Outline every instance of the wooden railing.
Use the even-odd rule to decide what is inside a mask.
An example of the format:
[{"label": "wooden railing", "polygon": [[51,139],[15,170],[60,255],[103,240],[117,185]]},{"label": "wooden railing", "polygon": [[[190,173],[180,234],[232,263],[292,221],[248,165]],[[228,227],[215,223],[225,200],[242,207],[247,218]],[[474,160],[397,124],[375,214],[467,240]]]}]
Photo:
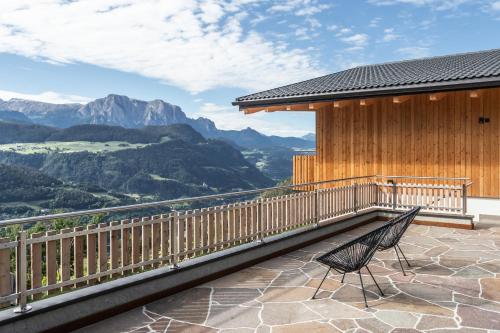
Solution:
[{"label": "wooden railing", "polygon": [[[16,240],[0,239],[0,307],[17,303],[16,311],[21,312],[29,310],[28,302],[52,295],[92,285],[166,265],[176,267],[180,262],[242,244],[257,241],[265,241],[266,237],[299,228],[317,226],[322,222],[347,214],[354,214],[361,210],[374,207],[388,207],[394,209],[402,209],[423,205],[423,210],[447,213],[466,213],[466,186],[385,183],[377,181],[376,177],[358,177],[349,179],[303,184],[308,187],[317,187],[309,191],[294,191],[295,185],[279,187],[288,190],[290,194],[184,211],[172,211],[166,214],[76,227],[42,233],[29,233],[21,227]],[[22,225],[39,220],[50,221],[57,219],[104,212],[113,212],[155,206],[149,203],[144,204],[81,212],[67,213],[0,222],[0,226],[17,224]],[[200,198],[192,198],[156,203],[163,206],[181,201],[192,201]],[[241,194],[257,194],[260,190],[236,193]],[[219,195],[225,197],[231,194]]]}]

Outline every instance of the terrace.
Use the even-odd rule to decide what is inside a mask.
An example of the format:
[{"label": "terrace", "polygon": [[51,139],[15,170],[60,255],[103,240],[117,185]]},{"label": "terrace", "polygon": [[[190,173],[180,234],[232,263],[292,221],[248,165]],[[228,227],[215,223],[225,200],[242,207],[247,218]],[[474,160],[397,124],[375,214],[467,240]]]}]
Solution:
[{"label": "terrace", "polygon": [[[498,293],[499,233],[494,227],[472,230],[472,216],[467,214],[467,190],[471,183],[467,178],[370,176],[350,178],[217,195],[5,221],[0,222],[2,227],[20,226],[16,240],[6,239],[0,246],[0,303],[8,307],[0,313],[0,328],[13,332],[50,331],[68,331],[105,319],[92,327],[92,331],[166,331],[215,331],[233,328],[239,331],[297,329],[341,330],[364,328],[370,331],[384,331],[393,327],[415,327],[422,330],[428,322],[437,327],[478,327],[497,330]],[[402,211],[415,206],[423,207],[403,241],[402,247],[414,267],[404,277],[398,269],[392,252],[378,254],[371,265],[387,296],[379,298],[366,278],[370,308],[365,310],[356,275],[348,276],[344,285],[339,282],[339,276],[331,275],[322,288],[318,300],[309,300],[326,269],[313,260],[318,254],[371,229]],[[103,223],[29,235],[23,228],[38,222],[94,216],[108,214]],[[145,213],[148,208],[167,213],[150,216]],[[205,208],[182,209],[187,202],[192,207]],[[116,221],[125,214],[130,218]]]},{"label": "terrace", "polygon": [[227,276],[208,282],[196,287],[150,303],[84,328],[77,332],[260,332],[447,332],[486,332],[500,329],[500,228],[484,226],[476,230],[463,230],[429,226],[412,225],[400,244],[413,267],[404,277],[393,252],[381,252],[371,261],[370,268],[387,297],[380,297],[367,272],[364,279],[370,309],[365,309],[357,274],[349,274],[342,285],[340,274],[331,274],[324,284],[316,300],[310,299],[326,271],[325,267],[314,261],[315,257],[357,235],[366,232],[380,223],[374,222],[273,259],[265,261]]}]

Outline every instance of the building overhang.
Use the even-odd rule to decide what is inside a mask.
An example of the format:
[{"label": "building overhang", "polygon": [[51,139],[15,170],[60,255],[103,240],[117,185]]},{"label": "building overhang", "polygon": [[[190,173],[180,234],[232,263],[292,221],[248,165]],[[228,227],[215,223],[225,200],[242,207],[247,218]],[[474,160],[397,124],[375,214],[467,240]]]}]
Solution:
[{"label": "building overhang", "polygon": [[488,77],[482,78],[465,80],[430,83],[416,84],[400,86],[384,87],[323,93],[307,94],[302,95],[278,97],[274,98],[234,101],[232,104],[239,107],[239,110],[249,114],[261,111],[314,111],[321,107],[336,101],[394,96],[410,95],[426,93],[434,93],[487,88],[500,87],[500,77]]}]

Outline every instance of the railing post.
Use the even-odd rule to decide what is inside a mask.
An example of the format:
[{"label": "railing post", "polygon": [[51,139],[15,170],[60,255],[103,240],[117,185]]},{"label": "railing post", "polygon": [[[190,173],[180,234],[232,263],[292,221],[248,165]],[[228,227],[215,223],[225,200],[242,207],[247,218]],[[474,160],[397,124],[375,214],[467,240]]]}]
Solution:
[{"label": "railing post", "polygon": [[260,198],[258,201],[258,218],[259,216],[258,224],[259,232],[258,230],[259,238],[258,242],[264,243],[264,218],[263,214],[264,214],[263,208],[263,204],[264,198]]},{"label": "railing post", "polygon": [[175,210],[169,220],[170,226],[170,238],[171,260],[171,264],[170,268],[174,269],[178,269],[179,268],[178,263],[179,256],[178,255],[179,250],[178,239],[177,234],[178,236],[179,212],[176,211]]},{"label": "railing post", "polygon": [[393,181],[392,186],[393,191],[392,200],[392,206],[393,210],[396,210],[397,206],[397,185],[395,181]]},{"label": "railing post", "polygon": [[26,278],[27,272],[26,240],[26,231],[21,230],[17,237],[16,260],[16,292],[18,293],[17,302],[17,306],[14,310],[15,313],[24,313],[31,310],[31,306],[27,305],[27,295],[25,294],[27,286],[27,282]]},{"label": "railing post", "polygon": [[316,227],[319,227],[320,218],[319,214],[318,197],[318,190],[316,187],[314,190],[314,196],[315,214],[315,219]]},{"label": "railing post", "polygon": [[358,210],[358,198],[357,200],[358,184],[356,183],[354,183],[353,188],[353,205],[354,213],[357,214]]},{"label": "railing post", "polygon": [[464,183],[462,186],[462,214],[465,215],[466,215],[467,211],[467,185]]}]

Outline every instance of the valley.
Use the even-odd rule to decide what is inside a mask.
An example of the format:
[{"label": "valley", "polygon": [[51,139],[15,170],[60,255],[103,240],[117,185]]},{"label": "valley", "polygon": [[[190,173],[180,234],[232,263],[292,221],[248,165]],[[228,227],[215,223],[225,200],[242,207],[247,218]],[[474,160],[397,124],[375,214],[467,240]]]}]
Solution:
[{"label": "valley", "polygon": [[88,209],[212,194],[267,187],[288,179],[292,172],[292,156],[298,151],[311,149],[315,143],[309,138],[267,136],[250,128],[239,130],[219,130],[211,120],[204,118],[191,119],[177,106],[158,100],[148,102],[131,99],[126,96],[110,95],[84,105],[77,104],[61,105],[20,100],[0,101],[0,179],[4,187],[0,190],[0,219],[82,209]]}]

